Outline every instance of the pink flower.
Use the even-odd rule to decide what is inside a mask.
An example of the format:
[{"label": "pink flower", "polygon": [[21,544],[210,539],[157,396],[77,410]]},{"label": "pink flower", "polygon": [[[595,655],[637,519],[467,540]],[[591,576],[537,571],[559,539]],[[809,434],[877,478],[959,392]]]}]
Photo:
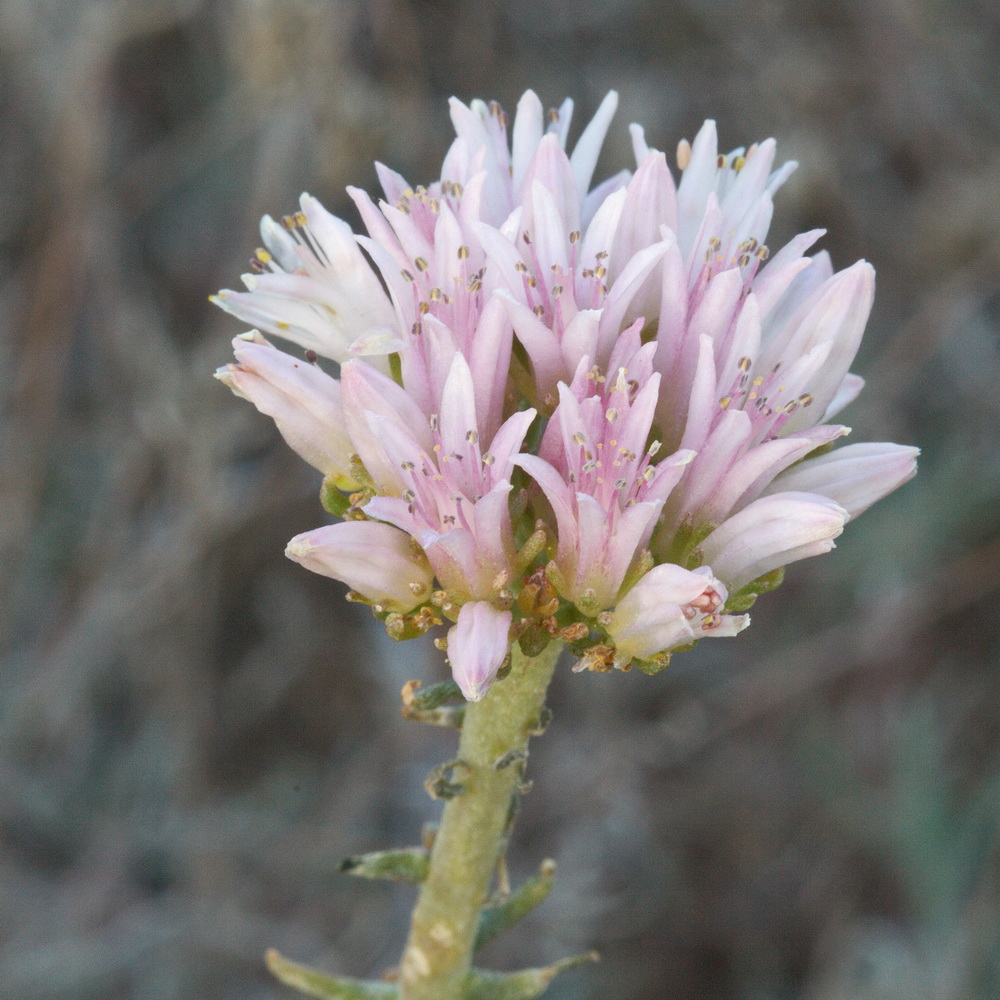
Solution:
[{"label": "pink flower", "polygon": [[513,459],[535,414],[533,409],[516,413],[503,424],[485,451],[480,442],[472,376],[463,355],[455,353],[442,394],[442,410],[423,421],[407,407],[393,408],[392,400],[400,391],[388,378],[357,362],[344,365],[344,396],[352,421],[367,424],[352,431],[362,462],[370,469],[382,493],[364,506],[365,513],[408,532],[422,546],[441,584],[459,600],[492,598],[509,583],[516,555],[508,504]]},{"label": "pink flower", "polygon": [[340,580],[363,597],[389,611],[407,612],[428,600],[432,587],[433,575],[422,553],[403,532],[389,525],[372,522],[349,521],[319,528],[296,536],[288,544],[285,555],[314,572]]},{"label": "pink flower", "polygon": [[330,478],[338,489],[351,490],[359,488],[351,474],[351,456],[354,450],[346,430],[339,383],[315,365],[283,353],[268,343],[257,331],[235,338],[233,343],[237,362],[220,368],[215,375],[238,395],[249,400],[263,413],[272,417],[289,446],[310,464]]},{"label": "pink flower", "polygon": [[[647,444],[659,387],[659,375],[649,372],[648,351],[633,352],[633,368],[620,367],[612,383],[588,369],[587,358],[582,360],[572,388],[559,384],[559,402],[542,443],[542,457],[521,454],[515,461],[534,478],[554,511],[559,541],[554,564],[559,576],[558,592],[589,616],[614,604],[627,573],[649,541],[665,499],[682,474],[693,453],[682,451],[653,465],[660,443]],[[638,347],[637,328],[620,341]]]},{"label": "pink flower", "polygon": [[726,587],[705,566],[692,571],[667,563],[654,567],[623,598],[609,617],[607,630],[617,649],[616,666],[627,665],[633,658],[645,660],[707,636],[734,636],[750,623],[747,615],[727,615],[722,613],[728,594]]},{"label": "pink flower", "polygon": [[242,276],[248,292],[220,291],[212,301],[245,322],[340,362],[356,354],[383,355],[395,349],[396,339],[390,332],[395,317],[380,284],[360,250],[348,225],[327,212],[315,198],[303,193],[300,212],[285,218],[282,225],[265,215],[261,223],[261,236],[267,249],[258,250],[251,264],[253,272]]},{"label": "pink flower", "polygon": [[468,701],[479,701],[492,684],[510,649],[509,631],[512,623],[511,611],[499,611],[487,602],[476,601],[462,605],[457,622],[448,632],[448,657],[452,667],[453,677]]}]

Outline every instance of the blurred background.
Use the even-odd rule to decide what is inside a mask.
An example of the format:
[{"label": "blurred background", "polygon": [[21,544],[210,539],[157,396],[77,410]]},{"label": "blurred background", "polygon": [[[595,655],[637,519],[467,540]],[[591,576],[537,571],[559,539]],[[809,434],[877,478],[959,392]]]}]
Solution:
[{"label": "blurred background", "polygon": [[262,970],[266,946],[335,972],[374,976],[398,960],[414,890],[339,876],[343,855],[414,842],[439,808],[420,787],[427,770],[452,754],[454,735],[400,720],[402,681],[443,676],[430,642],[392,646],[364,607],[344,603],[341,586],[305,572],[282,557],[287,538],[323,522],[316,475],[283,446],[270,423],[211,379],[242,327],[207,303],[208,293],[235,283],[257,243],[258,216],[288,212],[305,189],[359,227],[345,184],[375,188],[374,158],[418,182],[433,179],[450,137],[447,96],[497,98],[511,111],[527,86],[550,105],[575,97],[578,129],[610,87],[622,100],[598,175],[631,165],[626,124],[644,122],[650,144],[669,150],[713,116],[726,150],[772,135],[801,167],[781,193],[770,246],[818,224],[838,268],[866,256],[878,269],[878,298],[858,363],[869,388],[845,416],[857,440],[894,440],[923,448],[920,476],[849,527],[833,555],[792,567],[782,590],[759,601],[749,633],[678,657],[663,675],[559,675],[551,697],[556,721],[531,750],[535,792],[526,798],[510,861],[517,878],[551,855],[561,867],[551,900],[483,957],[498,968],[538,964],[593,946],[604,961],[555,983],[552,1000],[711,998],[743,1000],[975,1000],[1000,996],[1000,749],[998,624],[1000,473],[1000,83],[1000,8],[986,0],[580,0],[0,0],[0,396],[3,408],[0,505],[0,997],[21,1000],[274,1000],[291,996]]}]

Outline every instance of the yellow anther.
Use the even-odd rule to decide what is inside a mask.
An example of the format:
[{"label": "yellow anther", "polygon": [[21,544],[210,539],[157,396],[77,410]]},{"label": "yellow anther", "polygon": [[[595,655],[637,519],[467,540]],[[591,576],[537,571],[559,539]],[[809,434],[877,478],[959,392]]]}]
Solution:
[{"label": "yellow anther", "polygon": [[691,160],[692,148],[690,142],[683,138],[678,144],[676,153],[676,157],[678,168],[682,171],[686,170]]}]

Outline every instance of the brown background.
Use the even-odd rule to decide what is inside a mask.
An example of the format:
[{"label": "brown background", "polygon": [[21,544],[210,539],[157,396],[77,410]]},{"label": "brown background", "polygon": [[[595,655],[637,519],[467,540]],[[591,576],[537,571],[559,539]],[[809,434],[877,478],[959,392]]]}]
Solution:
[{"label": "brown background", "polygon": [[437,809],[420,788],[427,769],[451,754],[451,735],[404,723],[396,713],[401,682],[442,673],[430,643],[390,646],[362,607],[345,605],[339,585],[311,576],[282,558],[285,539],[322,522],[315,475],[282,445],[270,424],[211,380],[240,325],[208,305],[206,294],[234,282],[257,242],[256,218],[288,211],[305,188],[356,224],[344,185],[375,186],[375,157],[417,182],[433,178],[450,136],[445,97],[496,97],[510,110],[529,85],[551,106],[572,94],[583,120],[612,86],[622,102],[599,174],[629,165],[626,124],[643,121],[651,144],[667,149],[715,116],[726,149],[771,135],[802,166],[780,196],[771,246],[817,224],[839,268],[866,256],[879,271],[878,299],[857,366],[869,388],[846,415],[856,437],[920,444],[921,476],[848,529],[834,555],[793,568],[782,591],[761,601],[747,635],[701,646],[661,677],[559,675],[552,698],[556,721],[532,752],[535,792],[527,798],[511,861],[519,877],[554,855],[561,874],[551,901],[485,956],[496,965],[536,964],[593,945],[605,960],[553,986],[553,999],[962,1000],[1000,995],[996,820],[1000,797],[997,622],[1000,376],[1000,95],[997,82],[997,5],[919,0],[626,0],[454,2],[270,0],[0,0],[0,383],[5,424],[0,469],[0,996],[14,1000],[261,1000],[288,995],[261,970],[265,946],[339,972],[374,975],[397,960],[413,890],[353,881],[335,872],[343,854],[412,842]]}]

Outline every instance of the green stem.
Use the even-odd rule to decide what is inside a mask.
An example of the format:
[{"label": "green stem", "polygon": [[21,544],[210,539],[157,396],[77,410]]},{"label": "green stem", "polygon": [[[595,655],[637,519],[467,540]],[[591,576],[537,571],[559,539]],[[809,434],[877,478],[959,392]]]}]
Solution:
[{"label": "green stem", "polygon": [[553,640],[537,657],[525,657],[515,643],[509,676],[494,684],[482,701],[467,705],[454,777],[465,791],[447,802],[434,843],[429,872],[413,913],[410,935],[400,963],[399,1000],[458,1000],[463,996],[480,915],[501,850],[510,817],[513,797],[524,770],[519,763],[533,729],[537,729],[545,696],[562,644]]}]

